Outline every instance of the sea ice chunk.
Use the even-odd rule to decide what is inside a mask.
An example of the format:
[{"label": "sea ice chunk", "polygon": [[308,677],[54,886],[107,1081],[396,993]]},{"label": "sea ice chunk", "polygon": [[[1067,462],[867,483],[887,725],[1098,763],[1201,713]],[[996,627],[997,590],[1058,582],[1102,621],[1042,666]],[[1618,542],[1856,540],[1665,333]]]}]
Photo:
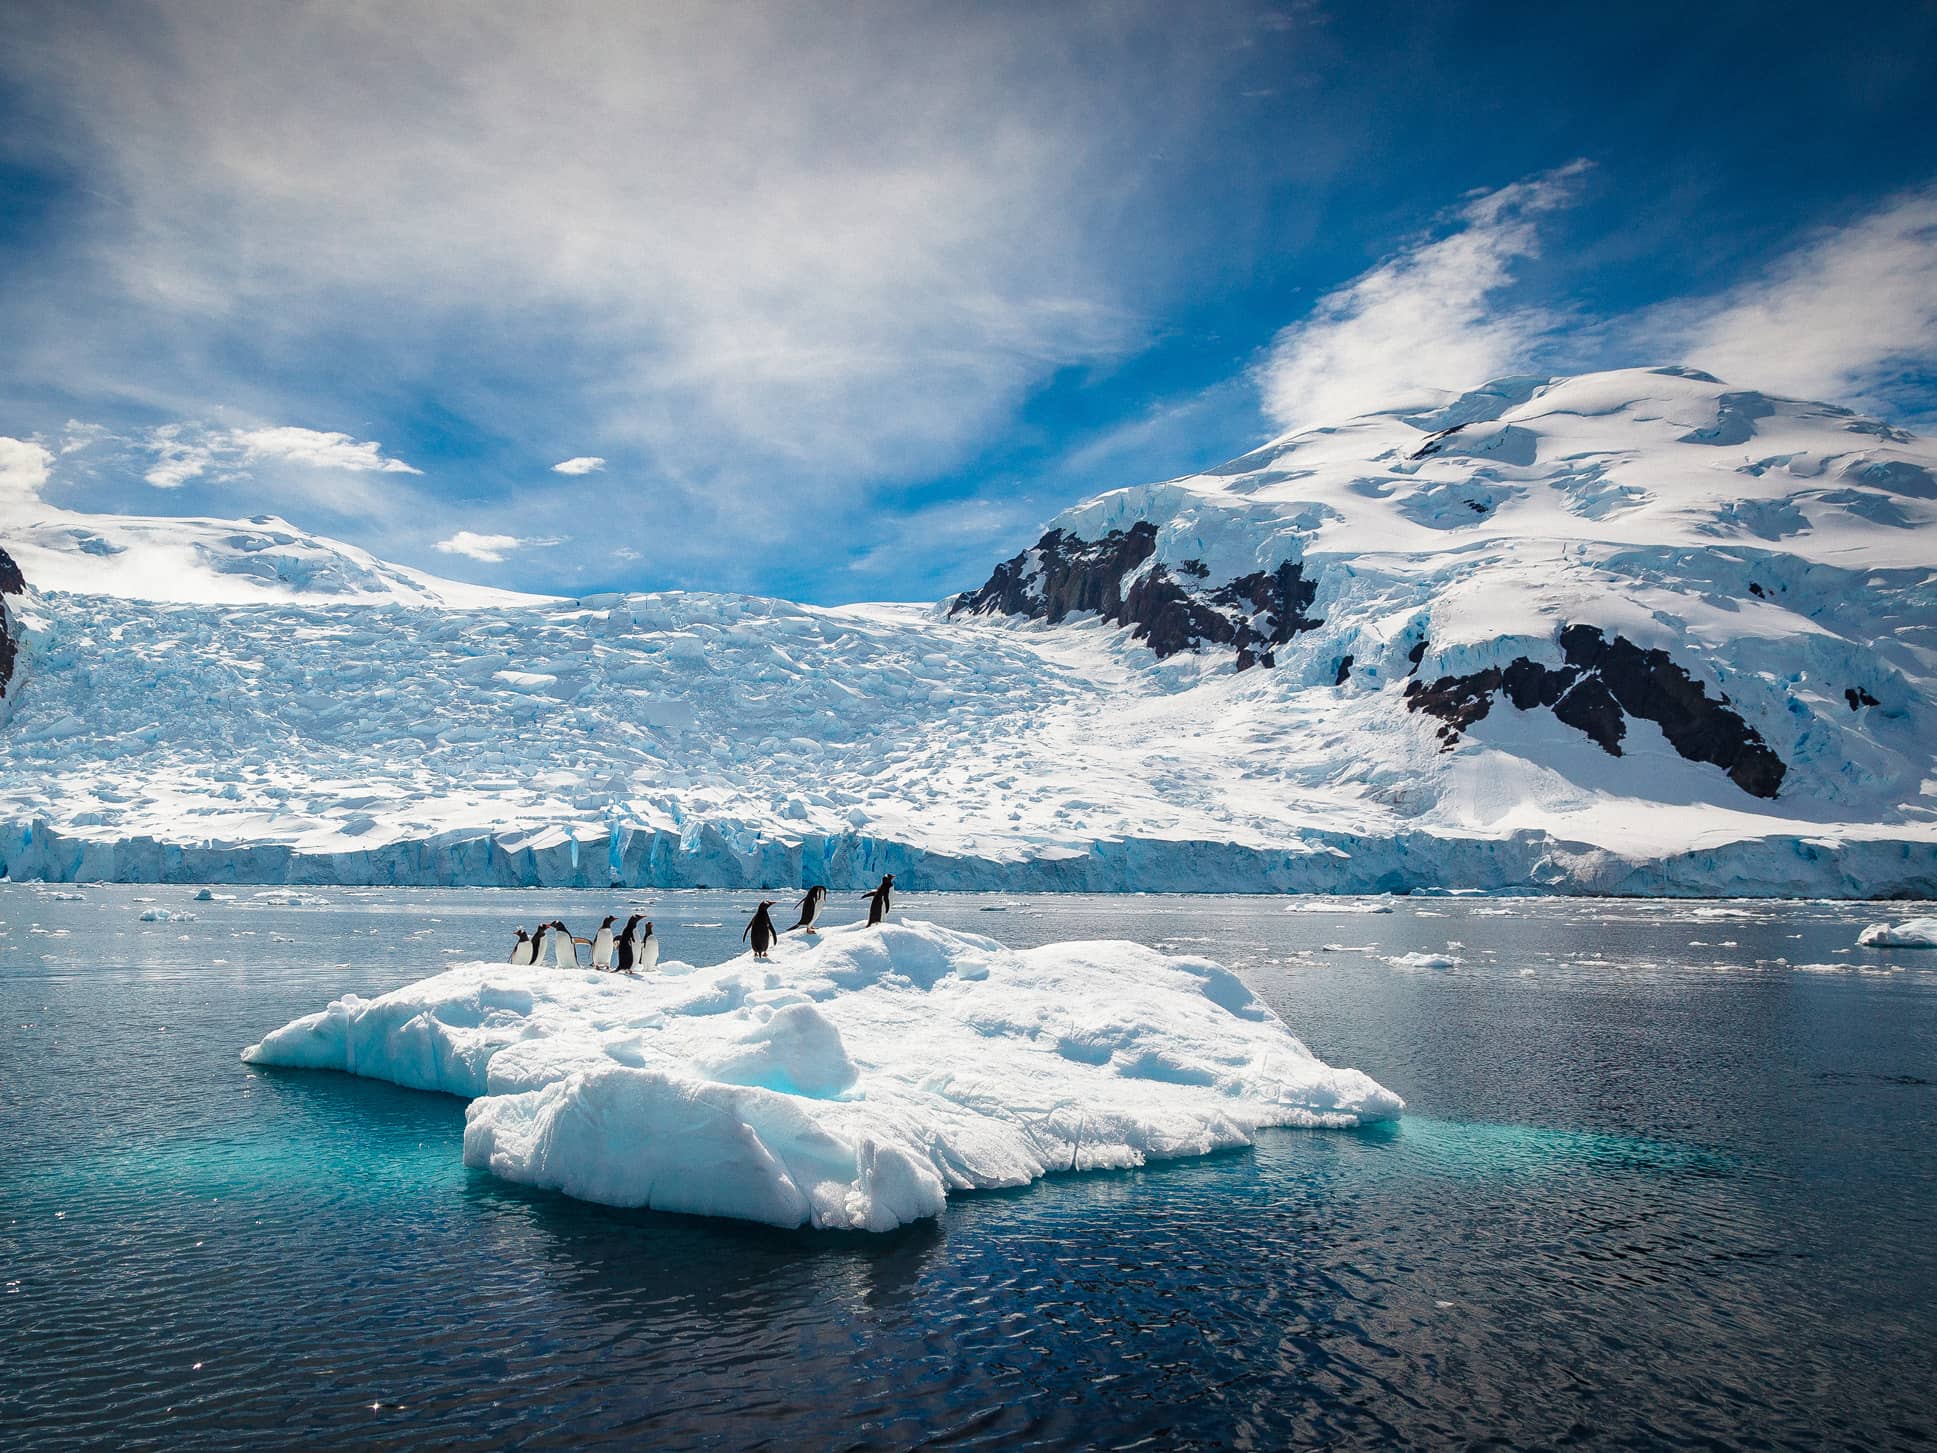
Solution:
[{"label": "sea ice chunk", "polygon": [[772,965],[741,957],[707,969],[675,964],[637,979],[589,971],[469,963],[369,1000],[350,995],[269,1035],[242,1053],[250,1063],[334,1069],[470,1097],[463,1157],[500,1176],[608,1204],[742,1218],[786,1226],[881,1230],[941,1212],[948,1191],[1026,1184],[1049,1171],[1120,1167],[1247,1144],[1261,1126],[1349,1127],[1398,1117],[1404,1102],[1360,1072],[1323,1065],[1235,976],[1211,963],[1121,942],[1065,943],[1024,951],[927,923],[893,919],[878,930],[852,925],[780,941]]},{"label": "sea ice chunk", "polygon": [[1937,917],[1919,917],[1895,923],[1877,923],[1864,928],[1859,937],[1859,945],[1870,947],[1912,948],[1937,948]]}]

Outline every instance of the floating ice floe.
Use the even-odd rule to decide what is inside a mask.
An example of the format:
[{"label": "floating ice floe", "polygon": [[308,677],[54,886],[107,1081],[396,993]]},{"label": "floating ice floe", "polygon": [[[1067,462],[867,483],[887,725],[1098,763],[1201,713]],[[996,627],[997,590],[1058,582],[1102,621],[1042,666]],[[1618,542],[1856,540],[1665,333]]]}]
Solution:
[{"label": "floating ice floe", "polygon": [[1459,957],[1443,953],[1410,952],[1399,956],[1388,956],[1387,961],[1397,968],[1449,970],[1457,967],[1461,961]]},{"label": "floating ice floe", "polygon": [[193,922],[197,918],[194,913],[186,910],[161,907],[152,907],[143,910],[139,915],[139,921],[153,923]]},{"label": "floating ice floe", "polygon": [[1404,1102],[1361,1072],[1324,1065],[1227,969],[1124,942],[1062,943],[1024,951],[927,923],[894,919],[878,930],[852,926],[781,941],[770,964],[741,957],[707,969],[672,963],[645,977],[471,963],[369,1000],[350,995],[269,1035],[242,1053],[253,1064],[333,1069],[468,1098],[465,1163],[589,1201],[798,1226],[881,1230],[941,1212],[947,1192],[1023,1185],[1053,1171],[1121,1168],[1248,1144],[1263,1126],[1345,1128],[1397,1118]]},{"label": "floating ice floe", "polygon": [[1861,946],[1895,948],[1937,948],[1937,917],[1919,917],[1895,923],[1880,923],[1871,925],[1862,930],[1858,941]]}]

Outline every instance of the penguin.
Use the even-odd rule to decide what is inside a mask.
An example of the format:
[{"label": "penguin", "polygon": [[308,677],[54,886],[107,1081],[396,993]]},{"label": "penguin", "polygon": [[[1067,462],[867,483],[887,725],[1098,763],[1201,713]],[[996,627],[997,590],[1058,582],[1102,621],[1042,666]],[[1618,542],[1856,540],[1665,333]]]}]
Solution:
[{"label": "penguin", "polygon": [[553,938],[555,961],[557,968],[575,968],[579,967],[576,949],[577,945],[586,941],[575,938],[561,921],[554,921],[551,925],[554,931]]},{"label": "penguin", "polygon": [[634,940],[633,962],[635,970],[642,973],[650,972],[655,968],[660,956],[660,941],[654,934],[653,921],[647,920],[643,924]]},{"label": "penguin", "polygon": [[891,903],[894,875],[886,874],[877,889],[867,896],[870,902],[868,926],[877,926],[884,921],[891,908]]},{"label": "penguin", "polygon": [[516,930],[516,939],[508,960],[511,965],[518,966],[528,965],[532,962],[533,950],[530,935],[521,927]]},{"label": "penguin", "polygon": [[549,928],[548,924],[541,923],[531,937],[531,956],[526,962],[535,966],[542,966],[544,962],[545,944],[545,936]]},{"label": "penguin", "polygon": [[612,965],[615,944],[612,926],[616,921],[616,916],[608,916],[604,919],[591,944],[591,963],[594,970],[609,970]]},{"label": "penguin", "polygon": [[644,915],[634,913],[626,922],[616,938],[617,960],[615,971],[621,973],[632,973],[635,956],[635,932]]},{"label": "penguin", "polygon": [[769,913],[770,908],[776,905],[773,901],[762,901],[743,933],[743,940],[751,939],[755,960],[764,960],[768,958],[769,951],[778,935]]},{"label": "penguin", "polygon": [[820,913],[827,891],[824,886],[817,885],[809,888],[806,894],[797,906],[799,911],[799,918],[788,932],[803,928],[809,936],[817,936],[817,931],[814,925]]}]

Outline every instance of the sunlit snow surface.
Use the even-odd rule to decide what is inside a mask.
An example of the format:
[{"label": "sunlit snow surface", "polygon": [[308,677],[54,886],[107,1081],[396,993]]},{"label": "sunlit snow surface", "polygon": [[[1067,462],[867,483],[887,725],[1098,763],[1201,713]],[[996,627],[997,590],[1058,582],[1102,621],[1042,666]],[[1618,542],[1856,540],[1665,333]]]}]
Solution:
[{"label": "sunlit snow surface", "polygon": [[[0,524],[38,596],[18,603],[28,642],[0,736],[0,863],[13,878],[583,886],[868,885],[887,870],[924,889],[1381,892],[1433,886],[1652,894],[1925,895],[1937,871],[1937,449],[1899,430],[1827,405],[1764,396],[1683,371],[1627,370],[1562,380],[1504,379],[1427,413],[1385,412],[1299,432],[1203,475],[1100,494],[1053,522],[1089,538],[1147,519],[1166,568],[1218,581],[1296,561],[1316,590],[1306,629],[1275,650],[1276,666],[1237,672],[1228,647],[1158,659],[1128,632],[1078,614],[1062,625],[908,605],[821,607],[695,591],[541,602],[408,573],[275,520],[144,522],[61,515]],[[1527,659],[1553,666],[1569,622],[1659,649],[1754,729],[1787,767],[1777,798],[1751,797],[1712,763],[1683,759],[1652,720],[1629,718],[1618,758],[1552,714],[1499,701],[1448,750],[1436,718],[1408,708],[1407,686]]]},{"label": "sunlit snow surface", "polygon": [[1863,930],[1859,937],[1859,944],[1868,947],[1901,948],[1937,948],[1937,917],[1919,917],[1892,923],[1887,922],[1870,925]]},{"label": "sunlit snow surface", "polygon": [[948,1191],[1023,1185],[1053,1171],[1120,1168],[1247,1144],[1261,1126],[1348,1127],[1397,1118],[1404,1103],[1361,1072],[1324,1065],[1227,969],[1124,942],[1059,943],[1017,953],[987,938],[899,919],[875,930],[851,926],[782,940],[769,964],[744,956],[707,969],[672,963],[645,977],[470,963],[370,1000],[351,995],[276,1031],[242,1054],[251,1063],[331,1069],[472,1098],[463,1142],[466,1163],[586,1200],[795,1226],[878,1231],[941,1212]]}]

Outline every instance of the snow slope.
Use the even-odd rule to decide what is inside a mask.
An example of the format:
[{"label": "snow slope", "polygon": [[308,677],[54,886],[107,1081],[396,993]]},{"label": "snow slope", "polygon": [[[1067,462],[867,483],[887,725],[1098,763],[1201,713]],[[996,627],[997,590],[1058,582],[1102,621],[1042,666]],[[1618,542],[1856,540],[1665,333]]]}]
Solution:
[{"label": "snow slope", "polygon": [[465,1163],[591,1201],[814,1228],[880,1230],[939,1214],[949,1191],[1025,1185],[1051,1171],[1121,1168],[1246,1144],[1262,1126],[1347,1127],[1399,1117],[1403,1102],[1363,1074],[1324,1066],[1229,972],[1203,959],[1169,957],[1131,943],[1067,943],[1014,953],[990,939],[894,919],[879,929],[848,927],[783,939],[765,965],[746,955],[706,970],[673,963],[639,979],[590,971],[464,965],[368,1001],[352,995],[276,1031],[242,1053],[249,1063],[338,1070],[468,1097]]},{"label": "snow slope", "polygon": [[160,518],[79,513],[48,505],[32,495],[0,499],[0,542],[14,556],[27,580],[40,590],[104,595],[154,601],[238,604],[257,602],[382,603],[459,607],[506,606],[544,599],[444,579],[381,560],[359,548],[302,530],[274,515],[258,515],[248,519]]},{"label": "snow slope", "polygon": [[348,882],[863,886],[894,870],[905,887],[1389,891],[1428,886],[1646,893],[1937,894],[1937,450],[1900,432],[1829,406],[1762,397],[1672,369],[1496,383],[1425,415],[1380,414],[1294,434],[1205,475],[1113,492],[1076,506],[980,590],[940,606],[809,607],[729,595],[673,594],[447,605],[435,581],[359,606],[304,591],[246,604],[115,599],[47,591],[13,597],[26,648],[0,744],[0,860],[15,877]]}]

